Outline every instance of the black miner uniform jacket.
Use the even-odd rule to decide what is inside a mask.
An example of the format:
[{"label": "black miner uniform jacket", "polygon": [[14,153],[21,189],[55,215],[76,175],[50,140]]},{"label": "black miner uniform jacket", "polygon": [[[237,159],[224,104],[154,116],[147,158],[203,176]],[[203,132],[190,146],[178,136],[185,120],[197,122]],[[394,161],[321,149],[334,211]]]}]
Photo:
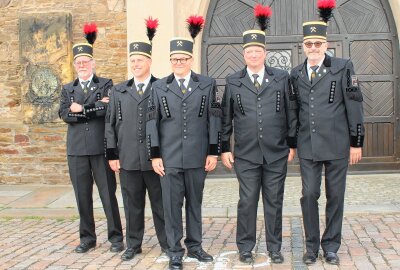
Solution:
[{"label": "black miner uniform jacket", "polygon": [[220,155],[221,123],[221,112],[219,103],[215,103],[215,95],[216,87],[215,80],[211,78],[197,74],[192,71],[187,93],[183,95],[175,79],[174,74],[159,80],[153,84],[152,99],[150,104],[150,109],[146,132],[148,137],[149,149],[151,158],[163,158],[164,167],[188,169],[204,167],[207,155]]},{"label": "black miner uniform jacket", "polygon": [[119,159],[121,168],[128,170],[136,170],[145,171],[152,170],[152,166],[149,159],[146,136],[146,120],[148,108],[148,102],[151,91],[152,84],[157,80],[153,75],[144,92],[142,97],[138,94],[135,83],[133,78],[120,84],[115,86],[110,96],[110,102],[107,114],[106,121],[107,160],[115,160]]},{"label": "black miner uniform jacket", "polygon": [[257,91],[249,77],[246,68],[227,77],[225,91],[222,105],[223,111],[223,121],[222,152],[230,152],[230,137],[234,127],[234,156],[258,164],[263,164],[263,158],[269,164],[288,155],[289,148],[296,148],[297,106],[296,97],[290,88],[289,75],[286,71],[266,66],[263,81],[259,90]]},{"label": "black miner uniform jacket", "polygon": [[361,91],[358,84],[358,80],[354,73],[353,65],[351,60],[332,57],[326,55],[322,65],[319,69],[317,75],[311,85],[307,72],[307,66],[306,62],[293,69],[291,73],[291,81],[293,86],[293,90],[297,93],[299,105],[298,154],[299,158],[307,159],[315,161],[323,161],[341,159],[349,156],[349,146],[362,147],[364,136],[363,113],[362,102],[363,100]]},{"label": "black miner uniform jacket", "polygon": [[[104,78],[93,75],[92,81],[88,87],[89,89],[86,95],[82,92],[82,89],[78,79],[64,86],[62,90],[60,107],[59,112],[59,116],[68,124],[67,139],[67,155],[78,156],[95,155],[104,154],[104,133],[105,127],[104,120],[107,108],[107,104],[100,101],[103,97],[107,97],[113,84],[111,79]],[[70,107],[73,102],[84,105],[84,111],[80,113],[70,113]]]}]

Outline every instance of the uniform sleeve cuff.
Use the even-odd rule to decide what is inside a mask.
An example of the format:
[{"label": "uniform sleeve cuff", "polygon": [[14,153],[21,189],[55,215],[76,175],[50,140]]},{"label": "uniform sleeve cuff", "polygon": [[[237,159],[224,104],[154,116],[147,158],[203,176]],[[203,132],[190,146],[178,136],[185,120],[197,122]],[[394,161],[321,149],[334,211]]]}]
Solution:
[{"label": "uniform sleeve cuff", "polygon": [[118,160],[119,158],[118,149],[114,148],[107,148],[106,153],[106,159],[109,160]]},{"label": "uniform sleeve cuff", "polygon": [[229,152],[231,152],[230,147],[231,149],[230,145],[230,142],[228,141],[222,141],[222,153]]},{"label": "uniform sleeve cuff", "polygon": [[210,155],[219,156],[221,152],[221,148],[220,145],[216,144],[210,144],[209,146],[209,150],[208,155]]},{"label": "uniform sleeve cuff", "polygon": [[287,143],[290,148],[297,148],[297,138],[295,137],[287,137]]},{"label": "uniform sleeve cuff", "polygon": [[87,117],[91,117],[96,114],[95,105],[96,104],[92,103],[90,104],[85,104],[84,107],[84,113]]},{"label": "uniform sleeve cuff", "polygon": [[151,159],[156,158],[161,158],[160,149],[159,147],[151,147],[150,150],[150,157]]},{"label": "uniform sleeve cuff", "polygon": [[350,139],[350,146],[353,147],[361,147],[363,146],[364,136],[358,135],[360,136],[351,136]]}]

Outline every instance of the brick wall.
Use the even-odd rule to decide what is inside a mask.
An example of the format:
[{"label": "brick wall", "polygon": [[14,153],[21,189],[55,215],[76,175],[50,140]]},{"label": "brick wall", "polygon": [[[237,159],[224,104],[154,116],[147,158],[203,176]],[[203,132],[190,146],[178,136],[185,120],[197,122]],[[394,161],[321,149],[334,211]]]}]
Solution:
[{"label": "brick wall", "polygon": [[[72,42],[83,42],[82,27],[85,22],[92,21],[98,24],[99,32],[95,47],[94,55],[96,59],[97,75],[112,78],[116,84],[126,79],[126,23],[125,0],[66,0],[62,1],[50,0],[0,0],[0,115],[0,183],[69,183],[65,144],[66,136],[66,125],[59,119],[41,124],[28,124],[23,120],[28,112],[22,108],[24,94],[22,90],[26,80],[26,67],[20,56],[19,27],[19,19],[32,14],[42,13],[44,17],[48,12],[66,12],[71,14],[72,20]],[[72,80],[75,75],[69,74],[59,74],[63,84]]]}]

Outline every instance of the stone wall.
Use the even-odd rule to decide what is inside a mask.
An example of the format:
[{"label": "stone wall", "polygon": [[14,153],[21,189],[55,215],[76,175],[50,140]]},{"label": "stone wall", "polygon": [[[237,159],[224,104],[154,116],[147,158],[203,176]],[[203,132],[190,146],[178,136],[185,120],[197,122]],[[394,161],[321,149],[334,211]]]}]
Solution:
[{"label": "stone wall", "polygon": [[[66,0],[62,1],[50,0],[0,0],[0,116],[0,183],[69,183],[65,146],[66,134],[66,125],[54,115],[54,110],[57,106],[59,93],[61,84],[70,82],[74,78],[70,48],[72,43],[84,41],[82,29],[84,23],[90,21],[97,23],[99,31],[94,51],[98,75],[112,78],[116,84],[126,79],[126,49],[127,45],[126,28],[125,0]],[[27,37],[22,24],[27,22],[26,18],[36,18],[44,22],[51,15],[63,15],[67,18],[65,28],[57,37],[62,40],[56,40],[52,43],[52,36],[41,34],[48,40],[40,46],[34,47],[38,52],[39,57],[34,57],[26,51],[26,43],[30,43]],[[40,94],[49,94],[38,92],[35,100],[29,93],[32,89],[32,72],[44,70],[46,74],[46,70],[54,72],[54,83],[58,83],[57,89],[51,97],[44,97],[45,103],[34,103],[40,98]],[[37,44],[41,44],[38,36],[33,34],[32,39]],[[46,29],[50,32],[54,32],[50,25]],[[53,46],[56,41],[58,46]]]}]

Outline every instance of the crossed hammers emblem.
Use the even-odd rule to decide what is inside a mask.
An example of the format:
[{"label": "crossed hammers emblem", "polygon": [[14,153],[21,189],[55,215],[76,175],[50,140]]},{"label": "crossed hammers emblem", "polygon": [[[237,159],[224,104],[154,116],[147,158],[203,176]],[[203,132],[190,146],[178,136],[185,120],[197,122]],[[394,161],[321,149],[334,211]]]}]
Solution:
[{"label": "crossed hammers emblem", "polygon": [[78,51],[81,52],[83,51],[83,49],[80,45],[80,47],[78,47]]},{"label": "crossed hammers emblem", "polygon": [[177,46],[182,47],[183,45],[182,41],[177,41]]},{"label": "crossed hammers emblem", "polygon": [[251,37],[251,39],[256,40],[257,39],[257,35],[256,34],[252,34]]},{"label": "crossed hammers emblem", "polygon": [[136,49],[134,50],[138,49],[139,45],[138,44],[134,44],[133,47],[133,49]]},{"label": "crossed hammers emblem", "polygon": [[311,32],[316,32],[317,28],[316,30],[316,27],[310,27]]}]

